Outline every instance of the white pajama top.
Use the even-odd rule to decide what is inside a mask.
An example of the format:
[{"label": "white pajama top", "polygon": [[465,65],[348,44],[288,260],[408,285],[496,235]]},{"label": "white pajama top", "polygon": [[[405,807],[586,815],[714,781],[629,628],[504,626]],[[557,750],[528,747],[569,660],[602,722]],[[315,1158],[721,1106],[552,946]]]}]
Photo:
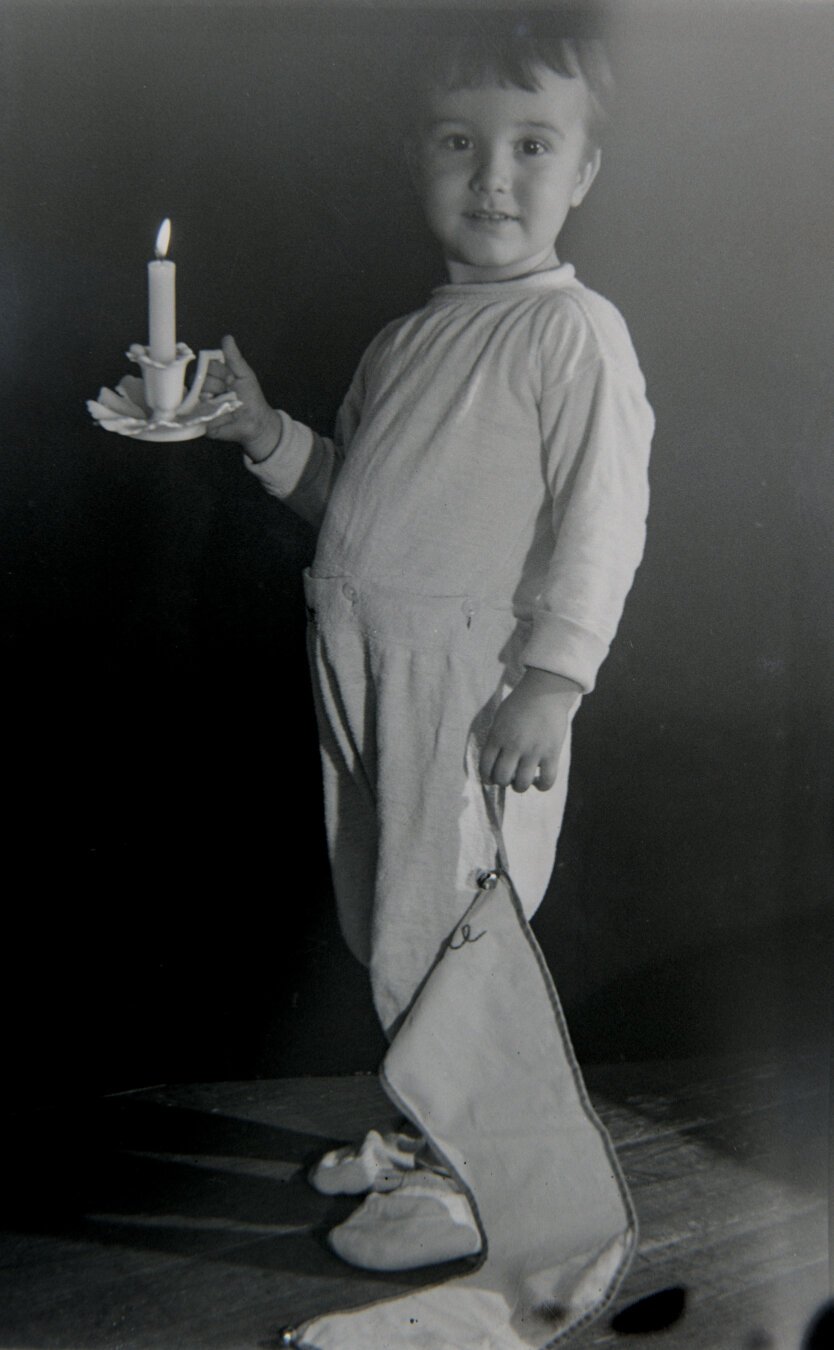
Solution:
[{"label": "white pajama top", "polygon": [[246,464],[263,484],[319,529],[313,576],[352,576],[423,597],[471,596],[533,622],[523,662],[570,678],[588,692],[615,633],[644,545],[648,495],[647,466],[654,421],[643,379],[624,321],[615,306],[577,281],[572,266],[563,264],[549,271],[503,282],[444,285],[435,290],[425,307],[386,326],[365,352],[340,412],[332,441],[282,414],[282,439],[268,460]]}]

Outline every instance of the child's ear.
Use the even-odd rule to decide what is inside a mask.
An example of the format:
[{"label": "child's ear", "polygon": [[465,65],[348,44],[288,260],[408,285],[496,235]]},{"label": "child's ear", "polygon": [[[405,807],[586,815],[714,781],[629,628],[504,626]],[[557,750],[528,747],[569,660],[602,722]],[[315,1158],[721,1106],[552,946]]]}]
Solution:
[{"label": "child's ear", "polygon": [[600,147],[596,147],[592,153],[585,160],[579,174],[571,199],[571,207],[578,207],[586,196],[596,177],[601,164],[602,152]]}]

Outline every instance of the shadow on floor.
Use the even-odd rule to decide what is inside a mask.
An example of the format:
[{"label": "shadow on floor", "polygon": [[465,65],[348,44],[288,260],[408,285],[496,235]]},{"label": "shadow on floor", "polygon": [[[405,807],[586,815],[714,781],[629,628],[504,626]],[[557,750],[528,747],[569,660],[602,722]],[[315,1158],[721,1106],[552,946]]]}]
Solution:
[{"label": "shadow on floor", "polygon": [[[50,1111],[15,1118],[6,1124],[6,1154],[16,1159],[15,1169],[5,1180],[4,1213],[28,1228],[51,1216],[68,1219],[103,1208],[146,1213],[163,1200],[168,1210],[196,1214],[216,1213],[224,1193],[235,1196],[236,1217],[262,1221],[273,1203],[263,1198],[271,1190],[282,1197],[282,1221],[293,1224],[305,1216],[312,1224],[325,1217],[316,1211],[316,1202],[328,1203],[305,1185],[311,1203],[302,1214],[289,1179],[326,1149],[342,1141],[207,1110],[197,1110],[130,1097],[118,1100],[106,1099],[75,1112],[71,1121]],[[247,1175],[245,1163],[260,1163],[257,1175]]]},{"label": "shadow on floor", "polygon": [[[268,1271],[377,1285],[409,1288],[459,1274],[460,1264],[393,1275],[353,1271],[329,1252],[323,1235],[355,1209],[357,1198],[320,1196],[307,1182],[305,1173],[323,1151],[345,1141],[220,1113],[217,1107],[197,1110],[141,1098],[123,1097],[94,1103],[69,1122],[50,1111],[14,1119],[6,1129],[6,1156],[17,1160],[5,1181],[4,1227],[21,1235],[48,1235],[67,1241],[129,1248],[133,1251],[206,1258]],[[359,1080],[355,1093],[368,1096],[368,1081]],[[275,1084],[264,1084],[260,1091],[275,1096]]]}]

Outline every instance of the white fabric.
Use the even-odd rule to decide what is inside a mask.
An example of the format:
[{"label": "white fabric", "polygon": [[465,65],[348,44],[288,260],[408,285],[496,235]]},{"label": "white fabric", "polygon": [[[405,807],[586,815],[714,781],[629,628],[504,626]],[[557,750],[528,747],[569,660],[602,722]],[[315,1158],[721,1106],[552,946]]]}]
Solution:
[{"label": "white fabric", "polygon": [[354,1266],[377,1271],[403,1271],[452,1261],[475,1255],[481,1251],[481,1238],[467,1198],[448,1177],[421,1169],[401,1177],[397,1189],[387,1193],[372,1192],[349,1218],[329,1233],[327,1242],[335,1253]]},{"label": "white fabric", "polygon": [[295,1331],[291,1345],[317,1350],[539,1350],[598,1313],[613,1296],[636,1244],[636,1222],[610,1141],[590,1107],[567,1036],[556,994],[536,942],[506,879],[475,901],[435,966],[389,1050],[383,1069],[383,1082],[392,1099],[424,1133],[467,1194],[486,1245],[486,1257],[476,1271],[435,1286],[353,1311],[316,1317]]},{"label": "white fabric", "polygon": [[314,576],[348,575],[423,596],[473,595],[533,621],[523,663],[561,673],[589,691],[610,644],[643,549],[648,495],[646,468],[653,424],[642,377],[623,319],[611,304],[579,283],[565,264],[551,272],[493,284],[448,285],[437,289],[425,308],[386,327],[365,353],[339,416],[335,440],[327,440],[283,415],[280,445],[265,462],[247,465],[266,487],[320,528]]},{"label": "white fabric", "polygon": [[[471,899],[480,875],[496,865],[496,840],[478,772],[478,758],[500,700],[524,673],[518,657],[530,625],[472,599],[417,598],[357,579],[325,579],[305,576],[305,593],[311,616],[309,641],[321,745],[327,832],[339,918],[346,941],[358,959],[369,966],[374,1002],[383,1027],[390,1036]],[[550,875],[565,802],[570,753],[569,738],[561,752],[556,784],[549,792],[495,793],[509,864],[528,917],[540,903]]]},{"label": "white fabric", "polygon": [[322,1194],[358,1195],[370,1191],[382,1192],[394,1190],[400,1186],[406,1173],[412,1171],[416,1167],[418,1153],[424,1142],[421,1138],[394,1132],[383,1135],[372,1128],[358,1147],[347,1145],[326,1153],[311,1170],[308,1178],[312,1186]]}]

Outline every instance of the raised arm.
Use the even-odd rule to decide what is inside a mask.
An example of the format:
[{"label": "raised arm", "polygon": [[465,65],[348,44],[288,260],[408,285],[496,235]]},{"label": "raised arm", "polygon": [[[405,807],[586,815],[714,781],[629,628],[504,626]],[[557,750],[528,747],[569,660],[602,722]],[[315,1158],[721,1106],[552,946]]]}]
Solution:
[{"label": "raised arm", "polygon": [[341,466],[347,445],[358,421],[360,400],[356,380],[338,415],[335,437],[331,439],[321,436],[283,411],[271,408],[262,392],[258,379],[241,354],[233,338],[226,336],[222,342],[226,363],[212,363],[204,388],[210,393],[233,392],[239,399],[242,407],[212,422],[209,433],[213,438],[237,442],[243,446],[246,464],[270,494],[278,497],[317,528],[321,522],[333,484]]}]

